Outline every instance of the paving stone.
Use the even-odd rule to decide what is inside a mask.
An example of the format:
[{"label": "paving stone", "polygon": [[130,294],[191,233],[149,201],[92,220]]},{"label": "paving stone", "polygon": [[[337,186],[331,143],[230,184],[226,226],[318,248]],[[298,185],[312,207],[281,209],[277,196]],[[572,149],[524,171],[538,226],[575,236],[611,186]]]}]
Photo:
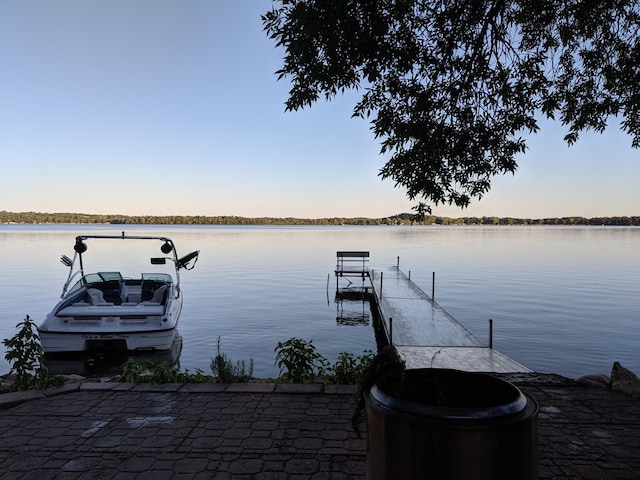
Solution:
[{"label": "paving stone", "polygon": [[328,394],[349,395],[355,395],[357,389],[355,385],[325,385],[324,392]]},{"label": "paving stone", "polygon": [[[39,468],[34,470],[23,472],[19,475],[20,480],[52,480],[59,477],[60,472],[58,470]],[[3,477],[0,476],[0,478],[5,478]],[[12,478],[16,478],[15,476]]]},{"label": "paving stone", "polygon": [[288,461],[285,467],[285,471],[289,474],[296,474],[313,475],[319,471],[319,463],[316,459],[302,458],[295,458]]},{"label": "paving stone", "polygon": [[227,390],[228,384],[216,383],[195,383],[191,384],[185,384],[180,390],[181,392],[186,393],[214,393],[223,392]]},{"label": "paving stone", "polygon": [[141,392],[178,392],[182,388],[183,384],[181,383],[166,383],[162,384],[152,383],[140,383],[131,388],[132,391]]},{"label": "paving stone", "polygon": [[207,471],[211,462],[205,457],[200,458],[196,458],[190,457],[175,462],[173,467],[173,471],[177,473],[190,474],[194,474]]},{"label": "paving stone", "polygon": [[127,459],[121,463],[118,467],[118,472],[143,472],[151,469],[156,463],[154,457],[140,457],[136,456]]},{"label": "paving stone", "polygon": [[113,382],[92,382],[86,381],[88,382],[83,382],[79,384],[79,390],[112,390],[117,386],[121,384]]},{"label": "paving stone", "polygon": [[285,384],[277,384],[275,390],[278,393],[303,394],[321,393],[323,391],[324,385],[315,383],[313,384]]},{"label": "paving stone", "polygon": [[233,475],[255,475],[261,472],[264,464],[264,461],[261,459],[251,459],[241,458],[232,462],[229,467],[229,472]]},{"label": "paving stone", "polygon": [[119,391],[128,391],[133,389],[137,384],[133,383],[121,382],[123,383],[119,383],[115,386],[114,386],[112,390]]},{"label": "paving stone", "polygon": [[14,406],[24,402],[44,397],[44,394],[39,390],[27,390],[29,391],[9,392],[11,393],[0,394],[0,409],[4,409],[14,407]]},{"label": "paving stone", "polygon": [[275,389],[276,385],[272,383],[262,382],[257,382],[255,383],[238,383],[230,384],[226,390],[227,392],[232,393],[272,393]]},{"label": "paving stone", "polygon": [[101,458],[97,456],[81,456],[70,460],[61,467],[61,471],[66,472],[82,472],[91,471],[95,469],[97,465],[99,465],[101,461]]},{"label": "paving stone", "polygon": [[244,450],[257,451],[266,451],[271,449],[274,444],[274,440],[270,438],[258,437],[252,436],[244,440],[241,445]]},{"label": "paving stone", "polygon": [[258,420],[252,424],[252,429],[255,433],[255,431],[271,431],[276,429],[280,427],[280,422],[275,420]]}]

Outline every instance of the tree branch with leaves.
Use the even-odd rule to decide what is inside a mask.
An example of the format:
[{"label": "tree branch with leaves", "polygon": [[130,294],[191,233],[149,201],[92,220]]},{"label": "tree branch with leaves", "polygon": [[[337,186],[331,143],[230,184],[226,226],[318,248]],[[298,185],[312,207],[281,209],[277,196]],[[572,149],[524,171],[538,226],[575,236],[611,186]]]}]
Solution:
[{"label": "tree branch with leaves", "polygon": [[559,0],[537,1],[486,0],[477,2],[401,0],[275,0],[271,10],[262,16],[264,30],[285,53],[282,68],[276,72],[278,79],[289,79],[292,85],[286,104],[287,111],[308,107],[323,97],[328,100],[350,89],[363,93],[354,107],[353,116],[370,120],[374,136],[381,141],[381,154],[390,156],[378,174],[405,189],[410,200],[419,200],[418,212],[431,212],[429,204],[454,204],[462,208],[489,192],[493,176],[516,172],[516,158],[527,150],[525,136],[538,131],[539,117],[557,118],[568,129],[564,140],[570,145],[578,140],[580,132],[591,130],[601,133],[611,121],[619,120],[621,129],[630,135],[633,148],[640,146],[640,3],[632,1]]}]

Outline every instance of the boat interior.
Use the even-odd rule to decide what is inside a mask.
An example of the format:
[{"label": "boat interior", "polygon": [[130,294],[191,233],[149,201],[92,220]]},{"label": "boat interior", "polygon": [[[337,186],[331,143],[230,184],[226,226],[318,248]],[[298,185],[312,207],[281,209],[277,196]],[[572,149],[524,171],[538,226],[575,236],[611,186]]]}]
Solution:
[{"label": "boat interior", "polygon": [[165,306],[168,294],[173,282],[171,276],[167,274],[151,274],[143,273],[141,277],[136,279],[128,278],[123,278],[119,272],[100,272],[86,275],[77,282],[67,295],[57,310],[59,311],[69,306],[79,307],[98,306],[135,306],[139,305],[156,306]]}]

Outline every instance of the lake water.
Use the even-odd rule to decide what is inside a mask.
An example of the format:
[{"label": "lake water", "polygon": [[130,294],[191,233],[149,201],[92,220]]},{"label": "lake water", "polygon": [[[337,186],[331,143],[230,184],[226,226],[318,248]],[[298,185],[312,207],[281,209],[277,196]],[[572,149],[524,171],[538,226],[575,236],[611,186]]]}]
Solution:
[{"label": "lake water", "polygon": [[[494,319],[494,348],[536,371],[557,373],[572,377],[588,373],[609,373],[614,360],[640,374],[640,227],[283,227],[173,226],[57,225],[0,225],[0,338],[12,337],[16,324],[28,314],[39,324],[57,301],[68,271],[59,261],[61,253],[72,257],[74,237],[79,234],[118,234],[124,229],[130,234],[168,236],[174,240],[180,256],[198,248],[202,252],[194,270],[181,273],[184,301],[179,330],[184,341],[179,365],[192,371],[199,367],[208,374],[210,358],[216,354],[216,338],[221,337],[222,350],[234,360],[254,358],[256,377],[277,376],[273,351],[277,342],[293,337],[312,339],[320,353],[332,361],[342,351],[357,353],[376,346],[367,304],[357,301],[334,302],[336,250],[369,250],[371,266],[397,264],[429,295],[435,271],[435,300],[481,339],[488,341],[488,318]],[[0,374],[10,367],[1,355]],[[365,319],[361,322],[338,322],[337,318]]]}]

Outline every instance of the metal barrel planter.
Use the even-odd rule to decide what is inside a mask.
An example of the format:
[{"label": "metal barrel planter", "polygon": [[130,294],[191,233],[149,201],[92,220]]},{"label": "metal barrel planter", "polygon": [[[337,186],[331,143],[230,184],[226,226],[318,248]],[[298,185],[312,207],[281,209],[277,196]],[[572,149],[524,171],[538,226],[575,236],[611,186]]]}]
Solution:
[{"label": "metal barrel planter", "polygon": [[442,369],[421,369],[406,371],[406,380],[398,392],[386,392],[374,385],[365,395],[368,434],[367,475],[368,480],[391,479],[459,479],[472,480],[479,479],[538,479],[538,405],[532,398],[525,396],[515,385],[491,375]]}]

